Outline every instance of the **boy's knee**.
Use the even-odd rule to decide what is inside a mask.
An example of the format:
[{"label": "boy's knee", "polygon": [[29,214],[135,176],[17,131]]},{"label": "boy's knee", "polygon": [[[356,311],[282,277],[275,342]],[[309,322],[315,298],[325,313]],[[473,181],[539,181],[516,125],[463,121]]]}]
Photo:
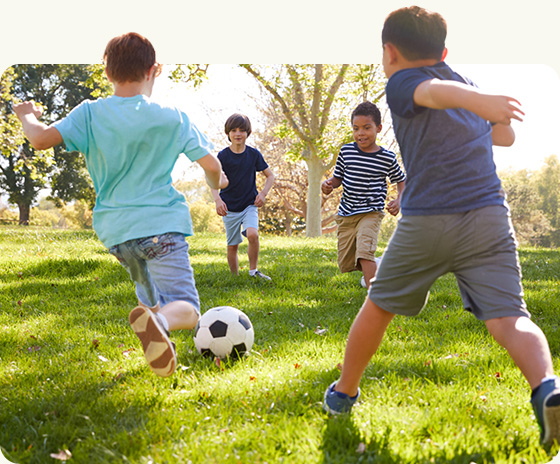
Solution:
[{"label": "boy's knee", "polygon": [[254,228],[251,227],[246,230],[246,236],[249,241],[253,241],[258,240],[258,230]]}]

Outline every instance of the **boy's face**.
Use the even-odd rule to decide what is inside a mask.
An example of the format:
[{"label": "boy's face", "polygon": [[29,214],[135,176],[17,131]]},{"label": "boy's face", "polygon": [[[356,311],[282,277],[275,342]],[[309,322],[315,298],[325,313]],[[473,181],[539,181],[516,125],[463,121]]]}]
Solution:
[{"label": "boy's face", "polygon": [[228,135],[231,142],[238,145],[243,145],[246,141],[248,136],[247,131],[240,128],[235,128],[230,131]]},{"label": "boy's face", "polygon": [[376,138],[378,133],[381,131],[382,125],[377,126],[372,117],[361,115],[355,115],[352,121],[353,129],[353,136],[359,149],[365,152],[373,152],[377,150]]}]

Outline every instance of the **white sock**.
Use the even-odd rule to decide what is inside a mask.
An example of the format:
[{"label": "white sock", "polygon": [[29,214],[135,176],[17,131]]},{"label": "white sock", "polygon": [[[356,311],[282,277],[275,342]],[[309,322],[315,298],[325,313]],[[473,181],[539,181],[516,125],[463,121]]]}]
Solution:
[{"label": "white sock", "polygon": [[557,379],[558,377],[555,375],[550,376],[545,377],[541,380],[541,384],[545,382],[545,381]]},{"label": "white sock", "polygon": [[167,332],[169,332],[169,324],[165,316],[160,313],[156,313],[156,319],[157,317],[159,321]]},{"label": "white sock", "polygon": [[254,276],[256,274],[257,270],[258,269],[252,269],[254,270],[249,270],[249,274],[250,276]]}]

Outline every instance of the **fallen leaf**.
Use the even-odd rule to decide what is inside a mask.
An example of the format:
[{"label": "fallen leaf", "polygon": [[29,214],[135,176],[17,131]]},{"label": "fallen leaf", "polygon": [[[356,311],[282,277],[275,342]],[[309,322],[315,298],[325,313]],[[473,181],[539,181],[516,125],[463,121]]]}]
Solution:
[{"label": "fallen leaf", "polygon": [[356,450],[356,452],[362,454],[364,453],[366,449],[366,445],[364,443],[360,442]]},{"label": "fallen leaf", "polygon": [[59,450],[59,452],[57,453],[51,453],[50,456],[51,457],[58,460],[65,461],[71,459],[72,455],[70,451],[68,450]]},{"label": "fallen leaf", "polygon": [[108,362],[108,359],[101,355],[98,355],[98,359],[103,362]]}]

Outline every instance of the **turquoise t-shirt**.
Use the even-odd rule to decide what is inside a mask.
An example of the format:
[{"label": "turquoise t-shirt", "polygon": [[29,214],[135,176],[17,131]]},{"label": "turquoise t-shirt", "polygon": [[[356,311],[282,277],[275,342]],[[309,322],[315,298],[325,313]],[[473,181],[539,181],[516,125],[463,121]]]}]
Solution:
[{"label": "turquoise t-shirt", "polygon": [[171,232],[177,232],[192,236],[192,223],[187,203],[183,195],[172,187],[171,173],[180,154],[183,153],[193,162],[208,154],[214,148],[203,134],[191,123],[187,115],[176,108],[163,106],[142,95],[131,97],[110,97],[93,101],[87,99],[71,111],[67,117],[55,123],[54,127],[59,131],[69,151],[79,151],[84,154],[97,196],[93,214],[93,227],[102,243],[108,248],[128,240]]}]

